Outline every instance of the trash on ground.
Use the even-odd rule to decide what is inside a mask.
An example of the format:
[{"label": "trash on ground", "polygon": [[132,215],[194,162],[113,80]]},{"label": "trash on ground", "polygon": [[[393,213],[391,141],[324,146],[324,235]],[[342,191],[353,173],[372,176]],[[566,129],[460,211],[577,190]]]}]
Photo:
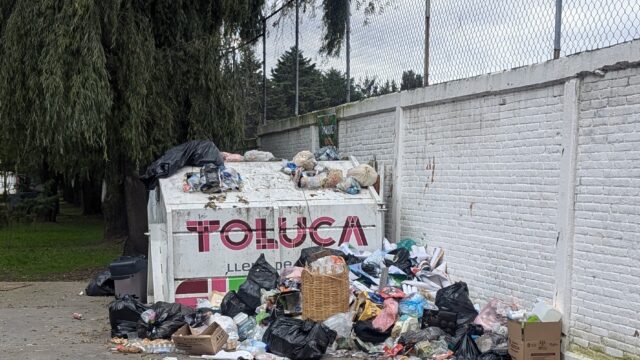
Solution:
[{"label": "trash on ground", "polygon": [[[558,360],[560,355],[561,313],[541,300],[524,308],[503,299],[492,299],[482,304],[474,303],[467,283],[450,279],[443,248],[423,246],[417,239],[403,239],[394,245],[385,239],[382,246],[361,251],[342,240],[331,248],[320,246],[301,248],[299,259],[269,263],[269,252],[261,253],[257,259],[243,259],[241,272],[249,276],[235,278],[232,290],[219,292],[211,281],[195,298],[189,298],[190,307],[178,303],[158,302],[147,305],[139,297],[145,293],[136,286],[142,283],[133,270],[124,272],[131,281],[126,284],[114,283],[120,296],[108,306],[113,351],[159,353],[181,352],[207,359],[226,359],[242,357],[248,359],[318,359],[326,355],[341,357],[393,357],[407,359],[507,360],[510,356],[517,360],[534,360],[541,351],[550,355],[544,360]],[[301,151],[292,160],[274,164],[255,164],[260,169],[278,173],[278,180],[288,177],[295,189],[315,195],[323,201],[327,191],[337,192],[332,198],[346,198],[364,191],[356,200],[368,194],[367,188],[380,181],[377,171],[369,165],[358,165],[346,171],[331,168],[331,161],[341,158],[337,148],[325,147],[316,152]],[[205,146],[202,150],[187,154],[188,147],[166,153],[164,161],[200,162],[201,169],[185,174],[182,184],[184,191],[209,193],[206,208],[216,210],[229,198],[248,205],[245,194],[228,195],[227,191],[240,191],[245,187],[255,190],[233,169],[224,165],[218,157],[227,161],[261,162],[275,160],[273,154],[256,150],[248,151],[244,155],[221,153],[198,142],[190,146]],[[248,228],[246,237],[269,241],[278,236],[291,237],[284,219],[276,217],[256,223],[256,229]],[[111,272],[104,272],[92,281],[85,293],[113,294],[114,285]],[[159,171],[160,160],[147,170],[150,182],[169,173],[173,167]],[[321,246],[316,231],[297,232],[302,242],[308,236]],[[292,240],[275,249],[287,251],[301,245],[300,239]],[[193,226],[200,233],[213,222],[194,222]],[[307,218],[300,218],[297,223],[298,229],[308,229]],[[202,249],[207,251],[211,239],[201,236]],[[221,237],[229,236],[231,231],[219,223]],[[272,226],[270,235],[264,233],[267,226]],[[237,212],[253,209],[243,206]],[[234,246],[235,237],[226,240]]]}]

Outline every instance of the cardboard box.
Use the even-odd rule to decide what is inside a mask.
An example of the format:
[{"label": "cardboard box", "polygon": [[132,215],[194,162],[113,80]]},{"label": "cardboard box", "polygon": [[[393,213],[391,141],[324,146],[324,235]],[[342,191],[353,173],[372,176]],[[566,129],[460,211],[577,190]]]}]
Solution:
[{"label": "cardboard box", "polygon": [[177,349],[185,351],[190,354],[195,355],[204,355],[202,354],[214,355],[219,352],[226,343],[229,335],[216,323],[215,322],[199,335],[192,335],[188,325],[185,325],[178,330],[172,335],[172,339]]},{"label": "cardboard box", "polygon": [[508,324],[509,352],[513,360],[560,360],[561,349],[560,345],[561,339],[561,322],[549,322],[525,323],[524,328],[520,322],[509,320]]}]

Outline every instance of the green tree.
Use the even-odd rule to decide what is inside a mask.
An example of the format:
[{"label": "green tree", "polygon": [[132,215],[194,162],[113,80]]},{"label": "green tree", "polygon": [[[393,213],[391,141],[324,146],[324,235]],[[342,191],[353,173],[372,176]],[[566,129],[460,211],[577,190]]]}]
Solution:
[{"label": "green tree", "polygon": [[203,138],[213,140],[222,148],[233,148],[241,141],[246,113],[245,104],[238,100],[238,89],[230,64],[220,52],[233,38],[249,39],[259,31],[262,0],[228,1],[190,1],[160,0],[149,2],[126,0],[103,1],[93,0],[23,0],[0,0],[0,129],[1,156],[15,160],[17,169],[47,169],[49,173],[60,174],[67,180],[77,178],[95,191],[104,178],[107,188],[103,209],[107,225],[105,236],[112,237],[128,234],[130,251],[146,252],[146,193],[137,178],[138,171],[171,146],[189,139]]},{"label": "green tree", "polygon": [[278,61],[276,67],[271,70],[271,78],[268,83],[268,92],[267,113],[268,119],[280,119],[293,116],[295,111],[295,61],[297,56],[299,64],[299,113],[303,114],[314,110],[321,109],[328,106],[328,100],[323,87],[323,75],[309,59],[304,57],[300,50],[296,55],[296,49],[293,47],[281,55]]},{"label": "green tree", "polygon": [[421,87],[423,86],[423,79],[422,75],[416,74],[413,70],[403,71],[400,90],[408,90]]},{"label": "green tree", "polygon": [[244,46],[239,52],[240,59],[238,63],[234,68],[234,75],[237,83],[241,85],[237,87],[240,92],[238,99],[244,103],[244,107],[246,111],[244,124],[245,130],[244,134],[247,139],[256,137],[257,127],[262,116],[262,70],[262,63],[258,61],[252,48],[248,46]]}]

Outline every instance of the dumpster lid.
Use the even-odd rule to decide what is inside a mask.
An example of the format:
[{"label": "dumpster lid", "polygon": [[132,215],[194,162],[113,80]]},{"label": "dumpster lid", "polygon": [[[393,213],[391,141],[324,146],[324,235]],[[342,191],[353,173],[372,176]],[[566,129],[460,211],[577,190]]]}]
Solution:
[{"label": "dumpster lid", "polygon": [[[369,203],[381,203],[374,189],[363,188],[359,194],[351,195],[332,189],[321,189],[315,190],[297,189],[294,185],[289,176],[280,171],[282,166],[281,162],[233,162],[224,165],[234,169],[243,177],[243,190],[226,192],[224,201],[218,204],[220,208],[250,206],[258,204],[271,204],[275,202],[297,202],[322,204]],[[200,167],[184,167],[170,177],[158,180],[162,192],[165,204],[175,208],[200,208],[209,202],[209,194],[199,192],[185,193],[182,189],[183,181],[186,173],[199,171]],[[348,170],[356,166],[353,161],[320,161],[319,165],[332,169],[342,170],[345,177]]]}]

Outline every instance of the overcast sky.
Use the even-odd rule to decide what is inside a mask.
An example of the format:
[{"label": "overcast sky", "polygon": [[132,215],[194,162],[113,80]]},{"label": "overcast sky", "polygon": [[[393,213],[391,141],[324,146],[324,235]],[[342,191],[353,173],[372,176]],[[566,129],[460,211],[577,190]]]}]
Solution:
[{"label": "overcast sky", "polygon": [[[431,0],[430,55],[430,84],[507,69],[552,59],[553,51],[555,0]],[[403,71],[411,69],[422,75],[424,59],[425,0],[390,0],[391,5],[385,7],[383,12],[370,17],[366,25],[363,10],[352,6],[351,63],[351,75],[357,81],[367,76],[382,80],[395,79],[398,83]],[[640,0],[563,0],[562,56],[640,38]],[[311,57],[322,71],[332,67],[345,71],[344,48],[339,58],[326,58],[318,54],[322,35],[321,13],[304,12],[300,16],[300,47],[306,57]],[[295,17],[291,14],[284,17],[277,16],[268,22],[267,59],[268,75],[282,53],[295,44]],[[256,49],[259,58],[263,50],[260,41]]]}]

